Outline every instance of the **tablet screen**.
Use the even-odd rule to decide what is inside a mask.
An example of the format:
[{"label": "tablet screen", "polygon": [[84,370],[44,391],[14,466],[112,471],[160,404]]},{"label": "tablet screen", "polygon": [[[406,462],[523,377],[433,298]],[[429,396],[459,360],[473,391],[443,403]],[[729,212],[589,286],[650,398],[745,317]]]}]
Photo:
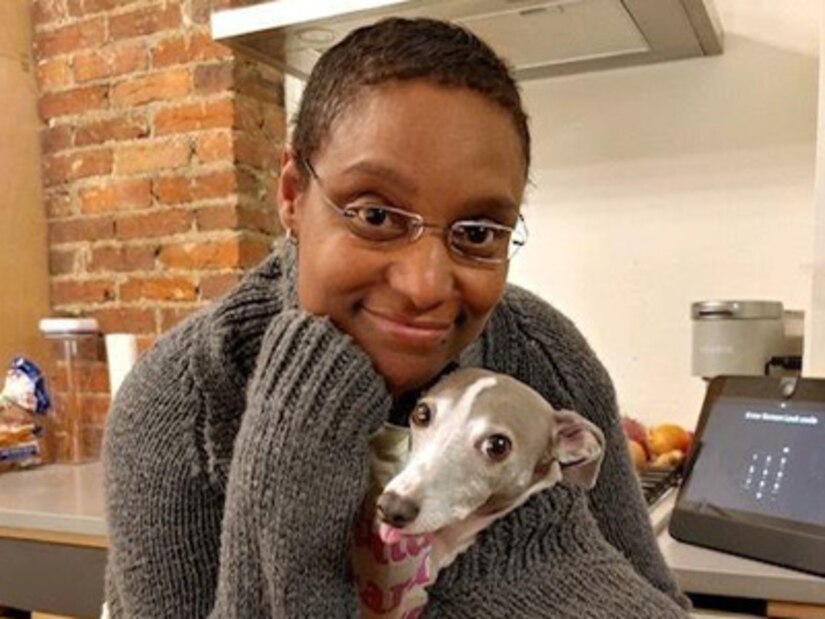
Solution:
[{"label": "tablet screen", "polygon": [[736,510],[825,527],[825,403],[821,402],[725,396],[721,395],[708,412],[701,438],[701,449],[697,454],[681,500],[724,510]]}]

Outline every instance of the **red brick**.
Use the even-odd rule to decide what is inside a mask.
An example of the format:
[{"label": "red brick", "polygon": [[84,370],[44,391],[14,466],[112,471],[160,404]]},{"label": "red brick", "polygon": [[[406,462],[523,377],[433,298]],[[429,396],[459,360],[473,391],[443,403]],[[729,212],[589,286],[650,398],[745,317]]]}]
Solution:
[{"label": "red brick", "polygon": [[241,273],[226,273],[222,274],[210,275],[202,277],[200,284],[201,298],[205,300],[212,300],[224,295],[236,285],[240,281]]},{"label": "red brick", "polygon": [[212,0],[190,0],[190,5],[189,16],[192,21],[197,24],[208,24],[210,15],[213,8],[213,4]]},{"label": "red brick", "polygon": [[68,305],[106,302],[114,299],[114,283],[109,280],[68,280],[64,281],[53,281],[51,285],[51,301],[53,305]]},{"label": "red brick", "polygon": [[160,325],[161,331],[166,331],[172,328],[187,318],[201,307],[196,305],[192,306],[179,308],[162,308],[159,310],[160,316]]},{"label": "red brick", "polygon": [[118,141],[135,139],[147,136],[149,132],[148,123],[144,117],[137,115],[126,117],[120,117],[104,120],[93,121],[76,129],[75,143],[79,146],[102,143],[112,140]]},{"label": "red brick", "polygon": [[243,205],[239,207],[239,228],[247,231],[258,232],[271,235],[282,232],[279,220],[275,209],[269,209]]},{"label": "red brick", "polygon": [[239,191],[242,194],[257,200],[260,196],[262,188],[262,181],[260,178],[261,174],[257,171],[253,171],[246,167],[237,167],[237,180]]},{"label": "red brick", "polygon": [[222,205],[211,206],[198,209],[195,216],[197,227],[199,231],[225,230],[239,230],[239,208],[237,204],[224,204]]},{"label": "red brick", "polygon": [[286,137],[286,116],[282,107],[274,108],[270,105],[264,114],[263,133],[275,142],[282,143]]},{"label": "red brick", "polygon": [[108,393],[109,389],[108,370],[106,362],[93,362],[86,364],[81,364],[79,368],[78,377],[78,382],[83,392],[95,394],[102,393]]},{"label": "red brick", "polygon": [[123,7],[136,0],[69,0],[68,5],[69,13],[73,16],[85,16]]},{"label": "red brick", "polygon": [[71,85],[72,81],[72,72],[66,57],[62,57],[52,60],[47,60],[38,64],[37,71],[37,77],[41,92],[57,90]]},{"label": "red brick", "polygon": [[38,57],[42,59],[58,55],[101,46],[106,41],[105,22],[104,18],[96,18],[60,27],[50,31],[40,33],[36,38],[35,45]]},{"label": "red brick", "polygon": [[112,153],[110,149],[97,149],[85,151],[44,156],[44,179],[46,185],[55,185],[91,176],[111,174],[112,168]]},{"label": "red brick", "polygon": [[85,214],[96,214],[120,210],[126,210],[147,207],[152,203],[151,181],[147,179],[129,179],[112,181],[79,190],[78,194],[81,211]]},{"label": "red brick", "polygon": [[224,204],[198,209],[196,213],[196,221],[199,231],[224,230],[240,230],[272,234],[278,231],[277,218],[274,212],[269,212],[259,207],[233,204]]},{"label": "red brick", "polygon": [[206,163],[218,161],[227,161],[232,159],[233,150],[231,134],[227,131],[219,131],[199,135],[196,139],[195,146],[195,152],[197,159],[201,162]]},{"label": "red brick", "polygon": [[45,120],[60,116],[95,110],[105,107],[107,103],[107,86],[89,86],[55,93],[46,93],[41,96],[39,106],[41,117]]},{"label": "red brick", "polygon": [[163,67],[175,64],[188,64],[193,62],[221,58],[228,58],[232,56],[231,50],[227,47],[213,41],[207,32],[193,32],[186,35],[178,35],[158,41],[152,48],[152,62],[154,67]]},{"label": "red brick", "polygon": [[221,171],[213,172],[191,177],[183,176],[174,176],[155,179],[154,184],[154,193],[160,202],[168,204],[182,203],[213,198],[218,198],[231,195],[236,188],[235,175],[234,171],[230,169]]},{"label": "red brick", "polygon": [[[108,374],[106,362],[100,360],[75,361],[73,371],[75,384],[80,392],[87,394],[92,393],[106,393],[108,389]],[[51,394],[66,394],[68,387],[67,373],[64,366],[58,366],[53,374],[49,377]]]},{"label": "red brick", "polygon": [[90,317],[97,319],[102,333],[151,333],[155,331],[155,313],[153,309],[131,308],[107,308],[86,312]]},{"label": "red brick", "polygon": [[231,89],[233,85],[233,62],[225,62],[218,64],[203,65],[195,68],[194,79],[195,91],[200,94],[212,94],[227,91]]},{"label": "red brick", "polygon": [[177,28],[181,26],[181,11],[178,3],[170,3],[165,6],[159,5],[142,8],[131,12],[109,16],[109,36],[113,39],[121,39],[152,34],[164,30]]},{"label": "red brick", "polygon": [[91,240],[99,240],[113,237],[115,229],[113,220],[107,217],[102,218],[88,218],[50,222],[49,227],[49,237],[51,245]]},{"label": "red brick", "polygon": [[238,266],[240,252],[239,239],[215,242],[211,241],[197,243],[193,242],[177,245],[171,245],[162,248],[159,257],[160,262],[165,268],[193,270],[234,268]]},{"label": "red brick", "polygon": [[248,96],[268,104],[272,103],[283,106],[283,74],[272,67],[244,58],[239,58],[235,67],[235,81],[237,93]]},{"label": "red brick", "polygon": [[270,250],[270,243],[261,241],[243,238],[238,238],[224,241],[210,241],[198,243],[187,243],[162,247],[159,257],[161,264],[171,269],[204,270],[210,270],[248,267],[258,263]]},{"label": "red brick", "polygon": [[47,217],[54,218],[66,217],[74,214],[73,204],[71,194],[65,191],[49,192],[44,193],[44,201]]},{"label": "red brick", "polygon": [[255,132],[260,131],[264,124],[263,107],[262,103],[250,97],[243,95],[236,95],[235,99],[236,115],[236,119],[235,128]]},{"label": "red brick", "polygon": [[117,151],[115,167],[119,174],[125,174],[155,171],[165,169],[172,169],[188,165],[190,156],[190,146],[186,141],[165,142],[151,141],[123,147]]},{"label": "red brick", "polygon": [[113,106],[129,107],[148,103],[154,101],[161,101],[174,100],[186,96],[190,90],[190,75],[188,69],[178,69],[166,72],[150,74],[139,78],[128,79],[113,87],[110,96],[110,101]]},{"label": "red brick", "polygon": [[139,335],[137,338],[138,347],[138,351],[139,355],[144,353],[150,350],[154,345],[156,341],[157,337],[154,335]]},{"label": "red brick", "polygon": [[235,160],[238,162],[260,170],[274,169],[276,166],[277,151],[273,146],[272,142],[266,139],[261,132],[252,133],[246,132],[237,132],[234,146]]},{"label": "red brick", "polygon": [[116,223],[116,231],[118,238],[124,239],[147,238],[154,238],[172,235],[186,232],[191,229],[193,216],[190,211],[175,209],[121,218]]},{"label": "red brick", "polygon": [[92,250],[92,257],[87,269],[91,272],[106,271],[124,272],[128,271],[149,270],[154,269],[157,247],[152,245],[143,245],[139,246],[131,246],[97,247]]},{"label": "red brick", "polygon": [[233,107],[231,99],[223,99],[215,101],[194,103],[156,111],[154,119],[155,134],[162,135],[194,131],[215,128],[231,128],[233,120]]},{"label": "red brick", "polygon": [[43,154],[51,154],[69,148],[73,145],[74,128],[70,125],[62,125],[53,127],[46,127],[42,130],[41,139],[42,150]]},{"label": "red brick", "polygon": [[73,62],[73,71],[76,82],[82,82],[118,76],[142,71],[147,68],[148,58],[145,46],[142,41],[125,43],[115,46],[108,46],[102,49],[75,55]]},{"label": "red brick", "polygon": [[62,20],[67,18],[69,14],[68,9],[66,4],[66,0],[34,0],[32,4],[34,22],[35,26],[40,26],[48,24],[51,22]]},{"label": "red brick", "polygon": [[77,270],[78,256],[77,250],[53,250],[49,252],[49,273],[52,275],[63,275],[72,273]]},{"label": "red brick", "polygon": [[[86,458],[86,454],[96,454],[95,457],[99,457],[105,426],[106,420],[111,403],[111,399],[108,390],[109,385],[107,367],[104,362],[99,362],[102,367],[102,378],[105,382],[101,384],[80,384],[80,394],[77,401],[77,406],[79,411],[79,420],[84,429],[79,437],[80,441],[76,452],[81,459]],[[68,452],[68,445],[65,441],[62,446]],[[104,391],[91,391],[101,389]],[[65,455],[64,460],[70,456]]]},{"label": "red brick", "polygon": [[122,301],[152,300],[157,301],[191,301],[196,299],[197,289],[194,283],[190,278],[181,276],[175,277],[158,276],[145,278],[132,278],[120,286],[120,297]]}]

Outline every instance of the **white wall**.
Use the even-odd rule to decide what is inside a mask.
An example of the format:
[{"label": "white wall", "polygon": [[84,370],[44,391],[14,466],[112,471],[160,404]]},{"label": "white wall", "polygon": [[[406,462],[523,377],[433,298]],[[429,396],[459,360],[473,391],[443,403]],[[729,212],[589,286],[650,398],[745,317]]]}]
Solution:
[{"label": "white wall", "polygon": [[534,141],[533,188],[526,211],[532,240],[511,266],[511,280],[537,292],[576,320],[615,380],[622,410],[649,423],[671,420],[691,427],[697,418],[704,390],[701,380],[690,375],[691,324],[688,311],[691,301],[715,298],[761,298],[782,300],[787,308],[809,310],[813,264],[813,212],[820,6],[819,0],[715,0],[727,35],[723,56],[529,82],[523,85]]},{"label": "white wall", "polygon": [[[810,376],[825,377],[825,65],[820,64],[820,87],[817,160],[817,176],[815,206],[815,218],[814,273],[810,319],[807,324],[806,343],[806,358],[808,362],[805,369],[805,374]],[[824,2],[820,19],[821,30],[825,33],[825,4]],[[825,57],[825,37],[821,37],[820,46],[820,57]]]}]

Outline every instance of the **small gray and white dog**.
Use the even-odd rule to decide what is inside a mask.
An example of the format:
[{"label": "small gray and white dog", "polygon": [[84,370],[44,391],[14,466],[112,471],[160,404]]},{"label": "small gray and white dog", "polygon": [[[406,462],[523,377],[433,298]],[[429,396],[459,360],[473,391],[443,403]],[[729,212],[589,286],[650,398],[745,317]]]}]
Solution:
[{"label": "small gray and white dog", "polygon": [[463,369],[450,374],[436,384],[420,399],[410,416],[411,440],[409,457],[403,469],[391,480],[377,500],[376,511],[380,524],[379,535],[386,544],[411,535],[433,534],[434,568],[444,568],[472,544],[478,532],[516,508],[534,494],[564,479],[588,488],[595,484],[603,456],[604,436],[598,428],[575,412],[555,409],[530,387],[508,376],[480,369]]}]

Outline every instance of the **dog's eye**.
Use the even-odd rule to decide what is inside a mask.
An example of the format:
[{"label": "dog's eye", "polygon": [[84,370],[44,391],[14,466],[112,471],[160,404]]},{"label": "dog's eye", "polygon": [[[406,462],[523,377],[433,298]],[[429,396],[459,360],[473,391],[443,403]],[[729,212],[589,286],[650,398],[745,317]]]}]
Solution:
[{"label": "dog's eye", "polygon": [[419,403],[410,415],[410,421],[414,426],[425,427],[430,423],[432,415],[430,407],[427,404]]},{"label": "dog's eye", "polygon": [[482,444],[482,450],[486,456],[495,461],[501,461],[509,455],[512,447],[512,442],[508,437],[500,434],[496,434],[486,438]]}]

